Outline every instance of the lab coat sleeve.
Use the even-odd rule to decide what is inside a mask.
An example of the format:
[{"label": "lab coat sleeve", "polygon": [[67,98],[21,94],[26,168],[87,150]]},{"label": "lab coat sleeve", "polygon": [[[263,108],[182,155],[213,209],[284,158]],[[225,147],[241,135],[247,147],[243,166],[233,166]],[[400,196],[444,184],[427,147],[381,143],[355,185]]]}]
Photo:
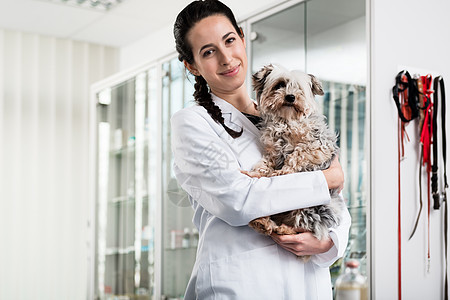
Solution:
[{"label": "lab coat sleeve", "polygon": [[351,222],[351,218],[344,200],[341,193],[339,201],[343,201],[342,206],[343,208],[340,214],[340,224],[335,228],[330,228],[329,234],[334,244],[332,248],[325,253],[317,254],[312,257],[312,261],[316,264],[321,267],[329,267],[337,260],[343,256],[347,246]]},{"label": "lab coat sleeve", "polygon": [[208,212],[233,226],[241,226],[246,225],[253,219],[295,209],[326,204],[330,201],[329,189],[322,171],[290,174],[274,177],[252,178],[241,173],[238,162],[229,146],[212,127],[216,124],[210,124],[200,112],[192,110],[181,110],[173,115],[171,121],[172,149],[174,156],[174,170],[176,178],[183,189]]}]

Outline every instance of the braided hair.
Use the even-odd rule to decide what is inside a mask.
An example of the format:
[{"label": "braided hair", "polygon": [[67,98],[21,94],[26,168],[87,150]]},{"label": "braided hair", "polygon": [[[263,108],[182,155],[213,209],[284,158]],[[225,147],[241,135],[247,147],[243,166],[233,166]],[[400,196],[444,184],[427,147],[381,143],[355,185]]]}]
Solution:
[{"label": "braided hair", "polygon": [[[179,13],[176,19],[173,30],[175,39],[176,49],[178,53],[178,60],[193,64],[194,60],[191,46],[187,38],[188,33],[193,26],[204,18],[215,15],[222,15],[228,18],[238,34],[243,38],[242,30],[238,26],[235,18],[230,8],[218,0],[200,0],[192,2]],[[193,94],[196,103],[204,107],[213,120],[222,125],[223,127],[231,137],[236,138],[242,135],[243,129],[239,132],[233,130],[224,124],[224,119],[221,110],[214,102],[211,96],[207,81],[200,75],[195,77],[196,82],[194,86],[195,90]]]}]

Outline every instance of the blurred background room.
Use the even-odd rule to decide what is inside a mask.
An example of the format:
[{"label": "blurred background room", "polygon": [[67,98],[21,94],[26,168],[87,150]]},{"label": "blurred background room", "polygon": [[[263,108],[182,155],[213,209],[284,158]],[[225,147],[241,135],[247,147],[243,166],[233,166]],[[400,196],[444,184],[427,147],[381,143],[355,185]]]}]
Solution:
[{"label": "blurred background room", "polygon": [[[193,104],[193,80],[177,58],[172,31],[175,16],[190,0],[0,0],[0,300],[44,299],[48,300],[77,299],[182,299],[195,258],[198,234],[191,221],[193,212],[186,195],[176,181],[172,169],[170,116],[178,110]],[[360,273],[368,279],[368,299],[394,299],[398,297],[397,174],[397,115],[391,92],[396,74],[404,68],[450,76],[450,40],[445,37],[445,28],[450,28],[450,2],[442,0],[419,1],[383,0],[223,0],[234,12],[245,34],[249,63],[248,78],[265,64],[276,63],[313,74],[323,83],[325,94],[316,98],[331,128],[339,133],[340,158],[346,179],[343,193],[352,217],[349,242],[345,255],[330,268],[333,283],[343,271],[348,260],[358,260]],[[427,224],[420,222],[415,238],[408,241],[409,232],[418,209],[416,188],[404,192],[403,222],[402,291],[404,299],[443,299],[443,246],[442,211],[432,211],[430,215],[432,260],[429,268],[426,260]],[[404,186],[417,177],[417,151],[411,144],[403,173]]]}]

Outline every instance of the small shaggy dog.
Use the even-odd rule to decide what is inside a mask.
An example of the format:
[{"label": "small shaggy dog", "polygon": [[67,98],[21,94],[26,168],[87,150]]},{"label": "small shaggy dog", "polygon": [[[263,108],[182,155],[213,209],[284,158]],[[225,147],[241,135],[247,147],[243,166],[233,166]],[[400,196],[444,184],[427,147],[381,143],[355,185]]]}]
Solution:
[{"label": "small shaggy dog", "polygon": [[[292,173],[327,169],[330,165],[332,160],[339,151],[336,143],[337,137],[327,126],[324,115],[318,114],[314,95],[324,95],[321,85],[314,76],[298,71],[290,72],[280,66],[268,65],[253,75],[253,86],[255,90],[260,114],[262,118],[261,139],[265,151],[262,160],[250,171],[245,173],[252,177],[268,177]],[[339,216],[343,203],[339,199],[338,190],[330,190],[331,198],[330,204],[307,208],[299,209],[253,220],[249,224],[252,228],[261,233],[269,235],[273,232],[283,235],[288,234],[295,234],[301,231],[310,231],[320,240],[329,236],[329,228],[340,224]]]}]

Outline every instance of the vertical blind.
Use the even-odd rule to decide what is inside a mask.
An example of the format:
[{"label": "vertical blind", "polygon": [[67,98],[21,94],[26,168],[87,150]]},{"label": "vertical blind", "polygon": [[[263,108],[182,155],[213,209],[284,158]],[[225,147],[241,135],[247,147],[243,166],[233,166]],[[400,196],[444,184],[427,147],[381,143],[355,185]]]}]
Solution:
[{"label": "vertical blind", "polygon": [[0,267],[0,299],[33,299],[37,296],[41,299],[86,299],[88,266],[87,260],[89,231],[87,226],[88,214],[88,188],[89,96],[89,85],[116,72],[118,64],[118,49],[82,42],[0,29]]}]

